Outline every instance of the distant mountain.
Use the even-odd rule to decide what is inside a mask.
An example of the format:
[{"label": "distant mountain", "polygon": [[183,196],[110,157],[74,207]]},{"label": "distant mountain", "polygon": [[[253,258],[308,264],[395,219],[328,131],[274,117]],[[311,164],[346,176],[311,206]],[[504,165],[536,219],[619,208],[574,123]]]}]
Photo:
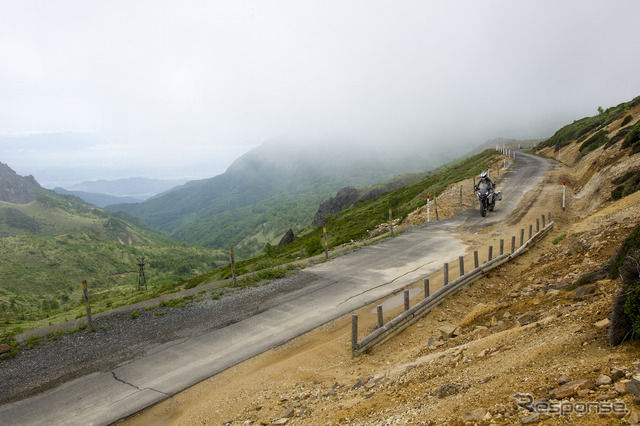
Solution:
[{"label": "distant mountain", "polygon": [[54,191],[59,194],[64,195],[73,195],[89,203],[97,206],[103,208],[109,205],[124,203],[138,203],[144,201],[145,199],[129,197],[123,197],[97,193],[93,193],[81,191],[70,191],[59,187],[55,187]]},{"label": "distant mountain", "polygon": [[19,204],[26,204],[34,200],[35,200],[37,194],[43,191],[41,187],[32,176],[23,177],[19,175],[6,164],[0,162],[0,201],[4,201]]},{"label": "distant mountain", "polygon": [[261,251],[267,241],[276,243],[290,227],[296,232],[311,223],[318,209],[318,205],[346,186],[365,186],[387,180],[400,173],[423,171],[437,166],[454,158],[456,154],[442,146],[443,153],[418,147],[403,149],[402,144],[376,147],[343,143],[310,142],[306,144],[282,140],[271,140],[240,157],[222,174],[209,179],[190,182],[166,194],[139,204],[122,204],[107,207],[112,210],[121,210],[140,218],[146,223],[182,241],[214,248],[227,248],[234,246],[240,256],[248,257]]},{"label": "distant mountain", "polygon": [[[141,177],[136,177],[127,179],[109,180],[87,181],[70,186],[66,188],[68,191],[75,192],[77,191],[87,193],[111,195],[117,197],[129,197],[135,199],[135,201],[125,201],[128,202],[140,202],[184,184],[187,180],[175,180],[153,179]],[[110,203],[126,202],[117,200]],[[85,197],[79,196],[87,201]]]}]

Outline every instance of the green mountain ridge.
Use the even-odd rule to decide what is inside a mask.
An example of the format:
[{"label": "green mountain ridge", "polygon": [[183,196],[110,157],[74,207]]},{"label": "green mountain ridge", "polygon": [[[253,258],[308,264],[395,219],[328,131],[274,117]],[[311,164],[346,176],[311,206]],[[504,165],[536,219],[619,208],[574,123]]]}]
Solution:
[{"label": "green mountain ridge", "polygon": [[225,173],[209,179],[190,182],[163,195],[139,204],[112,205],[106,208],[126,212],[139,218],[151,226],[183,242],[219,249],[234,247],[240,257],[247,258],[260,253],[266,243],[276,243],[289,228],[297,232],[310,224],[321,203],[346,186],[366,186],[391,179],[400,173],[421,171],[432,168],[452,159],[449,154],[434,152],[390,150],[386,147],[351,147],[347,144],[310,143],[304,146],[290,141],[273,140],[269,141],[237,159]]}]

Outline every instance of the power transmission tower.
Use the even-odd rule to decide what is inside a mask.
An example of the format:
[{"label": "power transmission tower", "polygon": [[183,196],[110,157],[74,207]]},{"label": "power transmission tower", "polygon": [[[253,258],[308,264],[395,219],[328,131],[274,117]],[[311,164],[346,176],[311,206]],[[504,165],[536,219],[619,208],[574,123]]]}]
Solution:
[{"label": "power transmission tower", "polygon": [[144,285],[144,287],[146,291],[147,287],[145,272],[144,270],[145,262],[144,264],[145,258],[143,257],[139,258],[137,258],[137,263],[139,267],[139,278],[138,282],[139,288],[141,290]]}]

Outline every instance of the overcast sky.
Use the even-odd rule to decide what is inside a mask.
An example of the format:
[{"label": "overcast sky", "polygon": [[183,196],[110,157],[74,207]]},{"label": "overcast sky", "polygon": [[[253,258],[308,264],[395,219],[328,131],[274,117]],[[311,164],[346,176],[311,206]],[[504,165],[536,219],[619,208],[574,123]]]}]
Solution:
[{"label": "overcast sky", "polygon": [[[326,0],[310,1],[234,1],[0,0],[0,144],[0,159],[21,173],[39,175],[45,166],[82,168],[92,164],[109,164],[120,173],[135,173],[137,167],[153,177],[212,176],[223,171],[235,157],[270,138],[286,137],[302,141],[325,137],[393,144],[404,141],[469,145],[494,137],[533,138],[549,136],[562,125],[640,95],[640,0],[429,1]],[[24,135],[63,132],[89,134],[87,141],[72,148],[55,142],[35,149]]]}]

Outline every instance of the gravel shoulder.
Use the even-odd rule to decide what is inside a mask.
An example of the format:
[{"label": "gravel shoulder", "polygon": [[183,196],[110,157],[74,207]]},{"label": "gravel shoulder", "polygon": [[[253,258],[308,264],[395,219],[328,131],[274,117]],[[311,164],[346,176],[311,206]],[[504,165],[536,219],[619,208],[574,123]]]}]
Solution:
[{"label": "gravel shoulder", "polygon": [[159,306],[160,300],[145,303],[147,308],[136,306],[105,313],[94,320],[95,331],[82,330],[67,334],[55,333],[39,338],[33,348],[21,351],[16,357],[0,361],[0,382],[4,388],[0,395],[0,404],[16,401],[55,388],[61,384],[90,373],[109,371],[130,360],[140,357],[151,349],[166,342],[191,337],[235,323],[268,309],[283,300],[284,296],[304,287],[316,279],[313,275],[301,270],[287,277],[259,286],[249,286],[237,289],[227,288],[225,295],[219,296],[220,290],[214,289],[193,294],[185,306]]}]

